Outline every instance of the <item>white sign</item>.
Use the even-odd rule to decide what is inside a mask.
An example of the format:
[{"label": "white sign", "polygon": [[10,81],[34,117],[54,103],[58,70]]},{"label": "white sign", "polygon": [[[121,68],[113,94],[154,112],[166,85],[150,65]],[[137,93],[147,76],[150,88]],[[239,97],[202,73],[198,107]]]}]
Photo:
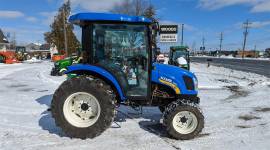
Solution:
[{"label": "white sign", "polygon": [[167,43],[165,42],[170,43],[176,43],[178,39],[178,38],[177,34],[160,34],[160,42],[162,42]]}]

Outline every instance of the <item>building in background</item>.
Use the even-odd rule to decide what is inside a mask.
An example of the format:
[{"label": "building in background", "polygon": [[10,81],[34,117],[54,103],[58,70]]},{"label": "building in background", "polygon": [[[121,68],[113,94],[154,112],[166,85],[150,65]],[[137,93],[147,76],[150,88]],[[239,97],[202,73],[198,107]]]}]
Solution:
[{"label": "building in background", "polygon": [[9,43],[2,30],[0,28],[0,51],[6,51],[8,49],[9,45]]},{"label": "building in background", "polygon": [[8,43],[8,41],[4,34],[2,30],[0,28],[0,43]]},{"label": "building in background", "polygon": [[255,50],[251,51],[243,51],[245,52],[241,51],[238,51],[238,53],[237,57],[242,57],[243,56],[249,58],[258,58],[259,56],[259,51],[253,51]]}]

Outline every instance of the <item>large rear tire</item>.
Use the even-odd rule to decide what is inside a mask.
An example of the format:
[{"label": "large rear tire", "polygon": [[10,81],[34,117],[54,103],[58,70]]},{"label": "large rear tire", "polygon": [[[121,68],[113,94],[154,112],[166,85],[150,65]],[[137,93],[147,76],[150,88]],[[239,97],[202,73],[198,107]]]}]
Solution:
[{"label": "large rear tire", "polygon": [[106,84],[102,80],[85,77],[81,77],[77,78],[73,78],[66,81],[58,88],[54,94],[53,99],[51,105],[52,115],[55,120],[56,125],[60,127],[65,132],[67,136],[74,138],[79,138],[84,139],[89,138],[93,138],[99,135],[109,128],[114,118],[115,112],[114,98],[113,93],[110,87]]},{"label": "large rear tire", "polygon": [[197,104],[191,103],[188,102],[190,101],[184,101],[178,100],[178,101],[170,103],[164,113],[164,123],[166,126],[168,134],[172,137],[176,139],[183,140],[187,140],[195,138],[202,130],[204,127],[204,117]]}]

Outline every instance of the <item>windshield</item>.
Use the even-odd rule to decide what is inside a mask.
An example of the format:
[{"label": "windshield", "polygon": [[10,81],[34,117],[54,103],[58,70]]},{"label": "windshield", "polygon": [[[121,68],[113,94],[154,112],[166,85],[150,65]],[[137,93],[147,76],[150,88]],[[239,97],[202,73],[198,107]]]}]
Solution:
[{"label": "windshield", "polygon": [[176,60],[178,58],[182,57],[186,59],[187,57],[187,52],[183,51],[177,51],[173,52],[173,59]]},{"label": "windshield", "polygon": [[93,39],[94,59],[94,63],[99,65],[105,68],[110,71],[117,78],[121,85],[124,91],[127,96],[147,96],[148,78],[148,59],[149,55],[148,46],[147,26],[143,25],[138,25],[98,24],[94,25]]}]

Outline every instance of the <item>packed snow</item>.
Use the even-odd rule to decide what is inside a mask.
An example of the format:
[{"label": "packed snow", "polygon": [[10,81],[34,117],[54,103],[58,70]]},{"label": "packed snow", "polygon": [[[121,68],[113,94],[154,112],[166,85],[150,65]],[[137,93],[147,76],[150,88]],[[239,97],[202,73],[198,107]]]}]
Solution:
[{"label": "packed snow", "polygon": [[65,136],[61,129],[56,126],[51,115],[47,110],[50,106],[52,95],[56,89],[65,79],[65,77],[53,77],[49,75],[52,67],[52,62],[44,61],[39,63],[30,63],[7,65],[0,64],[0,139],[0,149],[14,150],[23,149],[91,149],[95,150],[110,149],[116,149],[121,150],[132,149],[136,150],[141,149],[184,149],[205,150],[209,149],[240,150],[254,149],[267,150],[270,146],[270,79],[263,76],[212,66],[208,67],[204,64],[199,64],[195,63],[191,65],[192,70],[197,76],[199,80],[199,84],[201,101],[201,107],[205,116],[205,127],[202,133],[196,139],[185,141],[180,141],[169,138],[166,133],[165,129],[159,122],[161,115],[160,111],[156,108],[145,107],[142,114],[128,107],[122,106],[119,108],[119,112],[112,126],[100,136],[94,139],[88,139],[84,140],[76,139],[71,139]]}]

